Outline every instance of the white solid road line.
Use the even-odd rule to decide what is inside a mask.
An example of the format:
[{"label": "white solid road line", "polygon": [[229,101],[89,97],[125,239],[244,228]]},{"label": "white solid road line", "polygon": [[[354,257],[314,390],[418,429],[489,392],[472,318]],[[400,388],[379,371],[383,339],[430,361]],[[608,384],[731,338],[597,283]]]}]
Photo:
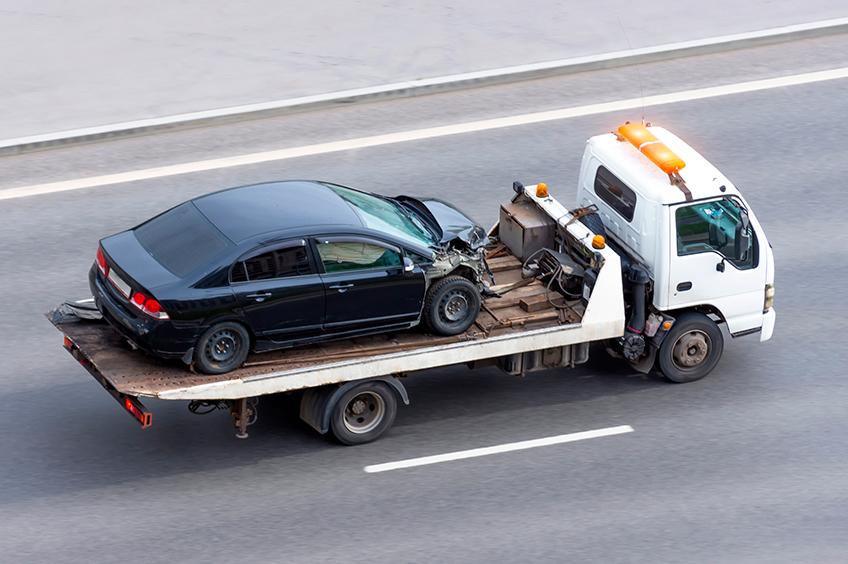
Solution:
[{"label": "white solid road line", "polygon": [[248,165],[385,145],[552,121],[637,108],[682,102],[846,78],[848,74],[848,66],[834,69],[676,92],[518,115],[350,139],[220,158],[211,159],[111,174],[11,188],[0,191],[0,200],[4,200],[98,187],[103,186]]},{"label": "white solid road line", "polygon": [[578,441],[633,432],[633,428],[628,425],[619,426],[587,431],[560,435],[493,446],[460,451],[373,465],[365,466],[364,471],[368,473],[375,473],[465,459],[509,452]]}]

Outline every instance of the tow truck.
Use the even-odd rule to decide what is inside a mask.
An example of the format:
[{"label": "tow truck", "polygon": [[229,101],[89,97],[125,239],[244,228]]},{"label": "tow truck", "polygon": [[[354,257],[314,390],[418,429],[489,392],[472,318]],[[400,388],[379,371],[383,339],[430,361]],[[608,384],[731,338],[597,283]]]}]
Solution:
[{"label": "tow truck", "polygon": [[251,356],[240,369],[221,375],[194,374],[181,365],[156,360],[134,349],[105,323],[87,320],[82,303],[66,303],[47,315],[64,336],[64,346],[143,428],[152,425],[152,415],[141,399],[186,400],[192,413],[229,410],[239,438],[246,438],[248,426],[257,420],[259,398],[274,394],[300,392],[300,417],[320,434],[330,433],[344,445],[373,442],[391,427],[399,405],[410,403],[402,378],[438,367],[496,365],[509,374],[524,375],[538,370],[563,369],[587,362],[591,342],[604,342],[606,351],[644,374],[656,369],[673,383],[700,380],[714,369],[723,352],[724,332],[734,338],[757,333],[761,342],[771,338],[775,325],[773,252],[760,223],[736,186],[694,149],[671,132],[649,124],[627,122],[612,132],[588,139],[578,177],[576,208],[568,209],[553,197],[547,185],[513,183],[513,195],[500,206],[499,221],[491,228],[486,260],[493,279],[476,322],[462,335],[439,337],[414,331],[344,340]]}]

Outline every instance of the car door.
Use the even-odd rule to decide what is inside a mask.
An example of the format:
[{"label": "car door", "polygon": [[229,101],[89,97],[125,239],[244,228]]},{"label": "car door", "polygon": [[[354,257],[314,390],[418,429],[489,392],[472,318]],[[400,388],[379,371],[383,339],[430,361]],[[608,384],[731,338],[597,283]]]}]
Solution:
[{"label": "car door", "polygon": [[325,330],[334,332],[365,327],[373,327],[413,321],[420,317],[426,285],[422,268],[409,262],[409,268],[404,267],[404,252],[399,248],[371,238],[350,237],[324,237],[315,240],[317,255],[321,263],[326,299]]},{"label": "car door", "polygon": [[240,258],[233,266],[231,272],[231,286],[240,308],[256,334],[275,339],[283,338],[290,333],[306,336],[320,332],[324,315],[324,286],[311,255],[311,249],[305,240],[299,239],[260,248]]},{"label": "car door", "polygon": [[[756,232],[749,226],[749,238],[740,237],[737,243],[736,225],[740,218],[741,207],[733,200],[725,199],[683,204],[671,207],[672,242],[669,273],[669,308],[674,309],[706,304],[713,305],[722,312],[731,334],[759,328],[762,324],[763,295],[766,276],[766,261],[759,258],[760,249]],[[743,244],[748,248],[745,260],[735,259],[736,247]]]}]

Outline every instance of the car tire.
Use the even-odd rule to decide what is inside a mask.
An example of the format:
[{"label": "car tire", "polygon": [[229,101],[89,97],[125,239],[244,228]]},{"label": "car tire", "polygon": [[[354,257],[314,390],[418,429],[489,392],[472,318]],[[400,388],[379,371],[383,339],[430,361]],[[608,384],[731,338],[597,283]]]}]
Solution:
[{"label": "car tire", "polygon": [[397,413],[397,398],[395,393],[385,382],[373,381],[356,385],[346,392],[333,406],[330,421],[330,429],[334,437],[341,443],[345,445],[354,445],[367,443],[376,440],[392,426]]},{"label": "car tire", "polygon": [[669,333],[665,338],[658,352],[658,361],[661,372],[670,381],[676,383],[686,383],[698,380],[709,374],[717,364],[723,352],[723,337],[721,331],[715,322],[705,315],[692,312],[680,315]]},{"label": "car tire", "polygon": [[476,286],[466,278],[454,275],[438,280],[428,291],[423,311],[425,324],[434,333],[447,336],[460,334],[467,330],[475,320],[480,311],[481,301],[480,295]]},{"label": "car tire", "polygon": [[222,322],[213,325],[200,337],[195,348],[194,361],[196,368],[201,372],[207,374],[223,374],[231,371],[241,366],[246,359],[250,348],[250,337],[248,331],[241,324],[234,322]]}]

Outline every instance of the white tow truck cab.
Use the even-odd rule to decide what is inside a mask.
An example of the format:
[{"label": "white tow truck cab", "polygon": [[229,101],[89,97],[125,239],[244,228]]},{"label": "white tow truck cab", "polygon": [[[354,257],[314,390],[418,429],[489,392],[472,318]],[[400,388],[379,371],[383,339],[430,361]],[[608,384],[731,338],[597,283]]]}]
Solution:
[{"label": "white tow truck cab", "polygon": [[643,265],[648,274],[648,327],[627,327],[632,336],[653,331],[657,319],[668,314],[692,328],[677,336],[678,342],[669,347],[670,358],[659,357],[663,372],[672,379],[687,381],[706,375],[719,358],[722,344],[710,327],[722,322],[733,337],[759,332],[761,342],[771,338],[775,322],[773,303],[775,270],[773,252],[762,226],[735,185],[692,147],[669,131],[656,126],[626,123],[615,132],[592,137],[587,142],[579,175],[578,206],[595,206],[604,226],[590,220],[585,223],[601,232],[621,255],[624,265]]}]

